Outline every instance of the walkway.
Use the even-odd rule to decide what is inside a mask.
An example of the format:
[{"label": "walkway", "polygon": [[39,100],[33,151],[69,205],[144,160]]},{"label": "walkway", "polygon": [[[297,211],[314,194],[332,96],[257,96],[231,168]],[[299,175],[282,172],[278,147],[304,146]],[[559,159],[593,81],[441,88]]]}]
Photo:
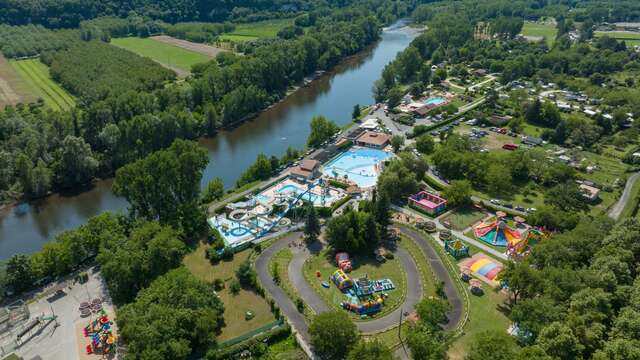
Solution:
[{"label": "walkway", "polygon": [[610,208],[608,215],[614,220],[618,221],[628,201],[631,200],[633,186],[640,177],[640,172],[636,172],[629,177],[627,181],[622,195],[615,205]]}]

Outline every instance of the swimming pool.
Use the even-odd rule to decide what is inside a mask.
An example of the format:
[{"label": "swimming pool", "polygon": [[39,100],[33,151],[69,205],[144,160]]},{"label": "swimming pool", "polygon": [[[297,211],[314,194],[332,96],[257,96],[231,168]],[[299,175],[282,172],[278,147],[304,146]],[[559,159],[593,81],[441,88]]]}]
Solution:
[{"label": "swimming pool", "polygon": [[214,228],[217,229],[227,245],[231,246],[235,246],[254,237],[250,229],[241,223],[221,216],[209,218],[208,221],[209,225]]},{"label": "swimming pool", "polygon": [[323,175],[331,177],[346,177],[357,184],[361,188],[373,187],[376,183],[378,175],[377,165],[381,162],[391,157],[391,154],[381,150],[364,148],[354,148],[340,154],[325,165],[323,171]]},{"label": "swimming pool", "polygon": [[437,106],[442,104],[446,102],[446,99],[442,97],[436,96],[432,97],[429,97],[425,102],[426,105],[435,105]]},{"label": "swimming pool", "polygon": [[[334,197],[328,195],[324,197],[324,203],[321,201],[323,200],[321,196],[312,192],[307,192],[300,198],[305,201],[310,202],[317,206],[323,206],[328,204],[332,204],[334,201]],[[288,193],[292,192],[295,193],[295,196],[298,196],[306,191],[306,190],[295,185],[291,184],[286,184],[276,191],[279,193]]]}]

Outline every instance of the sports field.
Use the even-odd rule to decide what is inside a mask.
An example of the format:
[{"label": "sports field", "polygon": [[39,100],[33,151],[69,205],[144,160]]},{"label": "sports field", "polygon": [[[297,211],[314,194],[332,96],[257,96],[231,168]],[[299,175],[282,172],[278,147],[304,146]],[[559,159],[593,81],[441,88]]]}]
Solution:
[{"label": "sports field", "polygon": [[3,109],[7,105],[14,105],[18,103],[27,103],[35,101],[36,97],[29,86],[26,81],[24,81],[12,66],[9,61],[0,54],[0,110]]},{"label": "sports field", "polygon": [[521,34],[526,37],[537,37],[542,38],[544,37],[548,46],[552,46],[557,34],[557,30],[554,24],[550,22],[541,23],[537,22],[525,22],[523,26]]},{"label": "sports field", "polygon": [[619,40],[624,40],[627,45],[632,46],[640,45],[640,33],[624,31],[611,31],[613,32],[595,31],[595,37],[600,37],[606,35],[612,38]]},{"label": "sports field", "polygon": [[184,75],[183,72],[190,72],[192,65],[208,61],[212,58],[202,54],[148,38],[129,37],[125,38],[115,38],[111,40],[111,44],[125,49],[140,55],[151,59],[172,70],[182,70],[182,74],[178,71],[178,75]]},{"label": "sports field", "polygon": [[59,85],[53,81],[49,73],[49,68],[37,59],[30,59],[28,60],[10,61],[11,65],[25,82],[35,96],[42,98],[47,106],[55,110],[65,110],[75,106],[75,99]]},{"label": "sports field", "polygon": [[235,24],[235,30],[232,32],[220,35],[220,40],[234,41],[238,42],[255,40],[259,38],[274,38],[280,30],[288,26],[293,25],[293,19],[280,19],[276,20],[270,20],[251,23],[247,23]]}]

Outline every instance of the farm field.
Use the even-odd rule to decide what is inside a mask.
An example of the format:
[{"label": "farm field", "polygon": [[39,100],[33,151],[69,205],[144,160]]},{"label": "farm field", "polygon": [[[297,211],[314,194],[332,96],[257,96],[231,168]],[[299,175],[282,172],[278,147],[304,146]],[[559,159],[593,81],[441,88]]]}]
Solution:
[{"label": "farm field", "polygon": [[609,32],[601,31],[596,31],[594,35],[597,38],[606,35],[612,38],[619,40],[624,40],[626,44],[634,46],[636,45],[640,45],[640,33],[624,31],[613,31]]},{"label": "farm field", "polygon": [[554,24],[552,23],[525,22],[521,33],[523,36],[532,37],[544,37],[548,46],[552,46],[555,40],[557,30]]},{"label": "farm field", "polygon": [[270,20],[258,22],[242,24],[235,24],[236,29],[232,32],[220,35],[220,39],[224,41],[234,41],[239,42],[255,40],[259,38],[274,38],[280,30],[288,26],[293,25],[293,19],[279,19],[277,20]]},{"label": "farm field", "polygon": [[115,38],[111,40],[111,44],[148,58],[153,60],[167,68],[175,71],[180,76],[187,76],[191,69],[191,65],[208,61],[212,58],[205,55],[194,51],[183,49],[183,48],[148,38],[128,37],[126,38]]},{"label": "farm field", "polygon": [[173,46],[176,46],[183,49],[201,54],[211,58],[213,58],[220,53],[227,50],[213,46],[205,44],[191,42],[186,40],[179,39],[169,36],[161,35],[157,36],[150,37],[150,39],[166,44]]},{"label": "farm field", "polygon": [[[205,256],[205,252],[209,245],[200,244],[196,250],[186,256],[183,261],[184,265],[197,277],[202,280],[211,283],[218,278],[224,280],[225,288],[217,293],[224,304],[224,313],[225,325],[217,339],[221,341],[232,339],[276,320],[275,319],[266,300],[251,290],[243,289],[234,296],[229,289],[231,283],[235,276],[235,270],[252,255],[253,250],[246,250],[236,253],[233,259],[229,261],[223,260],[213,266]],[[245,313],[250,310],[255,313],[255,317],[250,320],[245,320]]]},{"label": "farm field", "polygon": [[74,98],[51,78],[48,67],[36,59],[27,60],[11,61],[10,63],[20,76],[32,90],[34,94],[44,100],[45,105],[55,110],[64,110],[72,108],[75,104]]},{"label": "farm field", "polygon": [[18,103],[27,103],[35,101],[36,97],[27,82],[23,80],[13,67],[11,66],[10,62],[1,55],[0,56],[0,109],[2,109],[8,105],[14,105]]}]

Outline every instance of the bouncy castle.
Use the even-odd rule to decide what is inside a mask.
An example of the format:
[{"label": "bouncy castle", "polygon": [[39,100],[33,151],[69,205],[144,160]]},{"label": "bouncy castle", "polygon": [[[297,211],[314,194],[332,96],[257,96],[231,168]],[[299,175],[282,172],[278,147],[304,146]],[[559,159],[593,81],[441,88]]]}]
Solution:
[{"label": "bouncy castle", "polygon": [[523,240],[521,234],[516,230],[510,228],[502,218],[497,217],[495,221],[488,223],[481,223],[474,228],[474,233],[477,238],[488,244],[501,247],[514,247]]},{"label": "bouncy castle", "polygon": [[353,286],[354,284],[353,280],[341,270],[337,270],[331,275],[331,279],[334,283],[339,289],[344,291],[344,290]]}]

